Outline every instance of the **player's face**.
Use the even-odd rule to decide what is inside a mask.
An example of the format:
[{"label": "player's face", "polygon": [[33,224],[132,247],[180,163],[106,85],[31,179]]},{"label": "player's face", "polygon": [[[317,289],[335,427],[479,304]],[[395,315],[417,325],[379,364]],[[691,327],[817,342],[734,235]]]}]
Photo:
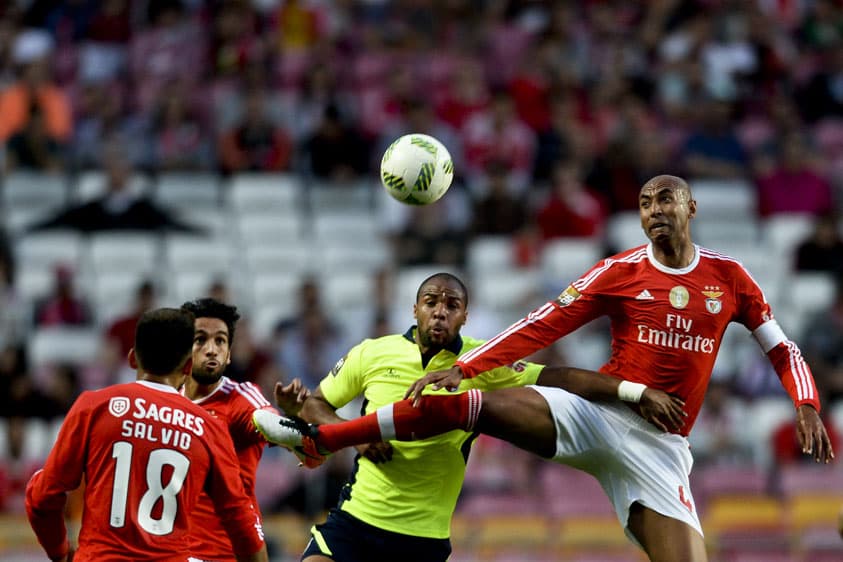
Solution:
[{"label": "player's face", "polygon": [[222,320],[215,318],[196,318],[192,353],[193,361],[192,377],[201,384],[212,384],[219,380],[230,361],[229,335],[227,325]]},{"label": "player's face", "polygon": [[650,240],[657,242],[689,235],[689,219],[694,216],[696,204],[690,197],[690,193],[688,189],[669,179],[654,178],[641,189],[639,196],[639,209],[642,228]]},{"label": "player's face", "polygon": [[459,285],[446,279],[433,279],[421,288],[418,300],[414,306],[414,313],[418,326],[418,335],[421,346],[424,350],[444,347],[457,337],[467,318],[465,296]]}]

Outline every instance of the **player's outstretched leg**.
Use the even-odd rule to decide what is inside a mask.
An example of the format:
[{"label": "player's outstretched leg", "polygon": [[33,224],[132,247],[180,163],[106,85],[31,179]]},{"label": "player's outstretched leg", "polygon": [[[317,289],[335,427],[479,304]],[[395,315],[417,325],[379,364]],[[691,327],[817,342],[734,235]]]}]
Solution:
[{"label": "player's outstretched leg", "polygon": [[482,394],[479,390],[473,389],[465,393],[453,395],[426,395],[415,408],[410,400],[405,400],[382,407],[372,414],[344,422],[315,426],[296,419],[286,418],[265,410],[257,410],[253,415],[253,422],[258,431],[270,442],[288,448],[297,455],[304,465],[312,468],[321,464],[326,454],[354,445],[391,440],[410,441],[422,439],[457,429],[472,430],[481,410]]}]

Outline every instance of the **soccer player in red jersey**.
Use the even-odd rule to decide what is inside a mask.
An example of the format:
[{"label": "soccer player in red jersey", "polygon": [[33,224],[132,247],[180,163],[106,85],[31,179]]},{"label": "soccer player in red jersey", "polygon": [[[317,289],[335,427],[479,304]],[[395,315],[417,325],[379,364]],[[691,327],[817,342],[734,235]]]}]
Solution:
[{"label": "soccer player in red jersey", "polygon": [[[804,452],[827,464],[835,455],[819,413],[820,406],[812,374],[795,343],[785,337],[757,283],[737,260],[693,244],[689,227],[697,209],[689,185],[679,177],[663,175],[650,179],[639,192],[640,222],[651,243],[604,259],[565,289],[558,298],[535,310],[486,343],[461,356],[450,370],[430,373],[411,386],[407,400],[384,407],[369,416],[348,422],[307,428],[287,420],[273,424],[254,421],[272,441],[316,455],[380,438],[414,440],[456,428],[486,433],[547,458],[585,470],[597,478],[608,495],[628,536],[655,562],[705,562],[707,558],[703,536],[689,482],[692,459],[686,438],[699,412],[723,335],[729,322],[739,322],[749,329],[771,362],[796,408],[796,430]],[[630,404],[590,402],[565,390],[538,386],[443,396],[421,395],[426,386],[456,390],[461,380],[529,355],[604,314],[611,320],[612,355],[600,371],[617,378],[617,397]],[[666,411],[665,424],[650,424],[641,417],[637,402],[648,387],[668,392],[683,403],[684,417]]]},{"label": "soccer player in red jersey", "polygon": [[[26,511],[35,534],[51,560],[99,561],[108,560],[147,560],[185,562],[190,554],[186,537],[192,512],[200,492],[206,491],[226,523],[226,529],[240,561],[267,561],[267,555],[259,520],[243,487],[233,446],[225,429],[204,410],[177,393],[192,365],[191,350],[194,333],[194,315],[184,311],[164,308],[145,312],[137,324],[134,348],[129,352],[129,364],[138,371],[137,381],[83,393],[69,411],[44,467],[33,476],[26,489]],[[71,556],[63,514],[67,492],[78,487],[84,475],[86,482],[83,517],[76,554]]]},{"label": "soccer player in red jersey", "polygon": [[[246,491],[259,517],[260,513],[255,493],[256,472],[266,441],[252,426],[251,419],[255,410],[264,409],[277,412],[252,382],[237,383],[222,374],[231,361],[230,355],[239,313],[235,307],[210,298],[204,298],[182,304],[182,308],[195,316],[195,332],[193,340],[193,366],[191,376],[187,377],[183,389],[184,395],[203,408],[226,426],[234,444],[240,467],[240,474]],[[191,555],[194,559],[222,562],[235,561],[233,546],[225,531],[225,525],[215,511],[212,499],[202,492],[192,513],[189,539]]]}]

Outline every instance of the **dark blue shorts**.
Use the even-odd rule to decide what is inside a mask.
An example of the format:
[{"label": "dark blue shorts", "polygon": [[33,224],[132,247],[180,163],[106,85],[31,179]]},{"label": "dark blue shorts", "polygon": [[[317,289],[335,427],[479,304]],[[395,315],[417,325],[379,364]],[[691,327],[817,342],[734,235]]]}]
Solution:
[{"label": "dark blue shorts", "polygon": [[451,552],[450,540],[418,537],[383,530],[363,522],[341,510],[332,509],[324,523],[315,526],[311,531],[311,537],[302,556],[302,560],[311,555],[320,555],[328,557],[337,562],[371,562],[377,560],[398,560],[402,562],[446,562]]}]

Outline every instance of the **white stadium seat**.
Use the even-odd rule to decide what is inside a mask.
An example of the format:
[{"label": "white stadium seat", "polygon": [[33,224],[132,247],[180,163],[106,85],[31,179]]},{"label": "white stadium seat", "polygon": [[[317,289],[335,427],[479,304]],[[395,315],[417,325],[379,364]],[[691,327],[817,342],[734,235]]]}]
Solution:
[{"label": "white stadium seat", "polygon": [[165,208],[173,209],[194,208],[216,208],[221,206],[221,200],[220,181],[217,175],[202,173],[185,173],[169,172],[160,175],[157,180],[154,193],[154,200]]},{"label": "white stadium seat", "polygon": [[159,267],[160,235],[141,233],[101,232],[90,235],[89,244],[89,259],[97,275],[110,271],[130,271],[152,273]]},{"label": "white stadium seat", "polygon": [[488,274],[497,274],[502,271],[506,271],[514,267],[514,261],[515,249],[512,237],[508,236],[486,236],[477,236],[469,242],[466,255],[467,268],[473,280],[477,280],[480,275]]},{"label": "white stadium seat", "polygon": [[616,252],[621,251],[647,243],[648,240],[642,228],[640,218],[638,211],[624,211],[613,214],[608,218],[605,231],[606,241],[611,249]]},{"label": "white stadium seat", "polygon": [[808,238],[815,228],[815,217],[809,214],[794,213],[796,214],[781,214],[772,216],[764,220],[761,226],[763,239],[779,258],[787,261],[789,267],[792,267],[795,256],[795,251],[799,243]]},{"label": "white stadium seat", "polygon": [[25,263],[29,267],[42,267],[51,268],[58,263],[67,264],[75,268],[82,258],[85,241],[83,237],[79,232],[71,230],[48,230],[40,232],[35,232],[21,235],[14,241],[15,259],[20,263]]},{"label": "white stadium seat", "polygon": [[235,213],[254,212],[299,213],[302,207],[301,193],[302,189],[300,181],[296,175],[279,173],[242,173],[232,177],[227,188],[230,207]]},{"label": "white stadium seat", "polygon": [[100,331],[95,328],[58,326],[60,327],[47,327],[35,329],[28,342],[28,352],[34,368],[50,364],[67,363],[77,365],[87,364],[95,360],[100,346]]},{"label": "white stadium seat", "polygon": [[748,182],[741,180],[721,180],[695,179],[691,178],[688,182],[692,190],[693,197],[697,202],[697,218],[705,220],[717,218],[724,219],[744,220],[756,216],[757,200],[755,187]]},{"label": "white stadium seat", "polygon": [[602,258],[602,247],[599,240],[591,238],[560,238],[548,241],[542,251],[540,258],[540,265],[545,282],[559,287],[563,287],[580,277]]}]

